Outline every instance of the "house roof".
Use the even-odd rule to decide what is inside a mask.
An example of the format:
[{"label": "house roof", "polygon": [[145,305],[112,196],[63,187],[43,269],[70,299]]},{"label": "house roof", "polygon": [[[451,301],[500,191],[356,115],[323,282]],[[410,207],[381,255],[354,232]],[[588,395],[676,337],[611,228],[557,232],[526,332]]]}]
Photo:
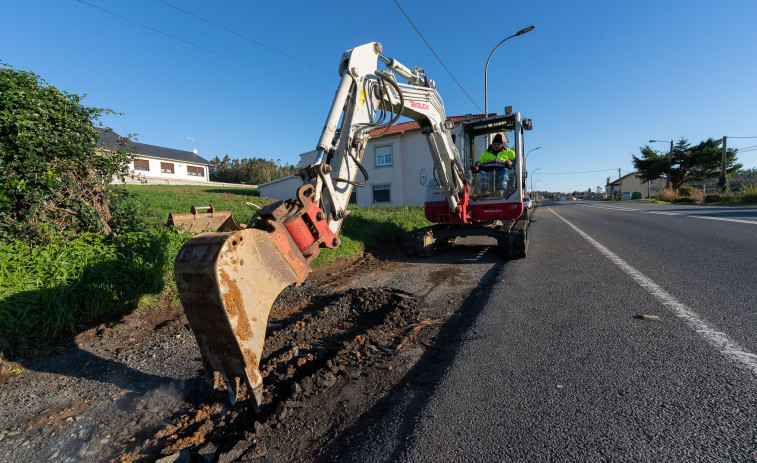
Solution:
[{"label": "house roof", "polygon": [[[122,143],[117,146],[118,149],[123,149],[127,151],[132,151],[136,155],[179,161],[191,164],[210,165],[210,162],[203,158],[192,152],[181,150],[140,143],[131,142],[128,147]],[[97,129],[99,133],[98,144],[98,148],[104,145],[111,148],[117,145],[120,135],[113,131],[106,131],[101,129]]]},{"label": "house roof", "polygon": [[[370,132],[369,136],[372,138],[378,138],[418,131],[421,129],[420,125],[415,121],[406,122],[392,125],[386,133],[381,133],[386,129],[377,129]],[[463,122],[469,116],[451,116],[446,119],[451,120],[455,123]],[[471,116],[472,119],[477,119],[484,118],[485,114],[476,114]],[[497,115],[497,113],[489,113],[490,116]]]}]

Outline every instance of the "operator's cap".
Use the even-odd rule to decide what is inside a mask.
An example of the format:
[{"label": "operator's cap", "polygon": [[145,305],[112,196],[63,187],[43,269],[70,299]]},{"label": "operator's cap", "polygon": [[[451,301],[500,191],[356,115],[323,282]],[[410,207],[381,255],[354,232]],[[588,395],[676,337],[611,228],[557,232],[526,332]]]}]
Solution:
[{"label": "operator's cap", "polygon": [[503,138],[501,134],[499,133],[497,133],[494,138],[492,142],[493,143],[498,143],[502,144],[503,142]]}]

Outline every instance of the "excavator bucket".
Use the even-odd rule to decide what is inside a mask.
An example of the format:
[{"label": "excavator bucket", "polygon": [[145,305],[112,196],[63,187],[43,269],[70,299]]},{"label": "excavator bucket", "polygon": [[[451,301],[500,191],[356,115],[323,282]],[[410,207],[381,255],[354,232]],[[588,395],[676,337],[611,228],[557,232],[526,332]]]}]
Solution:
[{"label": "excavator bucket", "polygon": [[236,224],[232,216],[231,210],[216,211],[212,205],[199,207],[192,206],[190,213],[180,214],[169,214],[167,225],[188,230],[193,232],[212,231],[226,232],[239,230],[243,228]]},{"label": "excavator bucket", "polygon": [[240,398],[245,388],[249,388],[257,406],[262,404],[263,379],[259,370],[269,312],[279,293],[290,284],[303,282],[309,273],[310,267],[281,222],[271,222],[263,229],[249,227],[232,233],[205,233],[192,238],[182,247],[175,261],[175,274],[179,295],[191,328],[199,345],[206,374],[214,378],[214,387],[219,388],[221,378],[226,386],[232,405]]}]

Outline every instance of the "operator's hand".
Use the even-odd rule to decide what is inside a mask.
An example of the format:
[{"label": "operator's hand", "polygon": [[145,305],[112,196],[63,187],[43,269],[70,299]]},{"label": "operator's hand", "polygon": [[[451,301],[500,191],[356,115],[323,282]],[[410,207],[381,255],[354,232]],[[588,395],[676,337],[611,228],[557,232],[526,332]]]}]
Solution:
[{"label": "operator's hand", "polygon": [[480,169],[481,163],[479,162],[475,162],[472,169],[475,173],[476,172]]},{"label": "operator's hand", "polygon": [[506,163],[507,167],[510,169],[514,168],[513,167],[513,162],[511,160],[507,160]]}]

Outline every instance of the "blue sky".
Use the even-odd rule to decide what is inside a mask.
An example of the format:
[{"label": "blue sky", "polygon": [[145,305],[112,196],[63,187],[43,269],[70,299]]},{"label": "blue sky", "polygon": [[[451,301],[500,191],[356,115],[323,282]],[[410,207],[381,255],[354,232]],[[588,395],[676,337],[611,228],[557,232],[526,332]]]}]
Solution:
[{"label": "blue sky", "polygon": [[[491,50],[504,38],[531,24],[536,29],[499,47],[489,63],[488,110],[501,112],[506,104],[533,120],[534,128],[527,136],[526,149],[542,147],[529,155],[529,166],[536,189],[567,192],[604,186],[607,178],[632,172],[632,156],[651,139],[667,140],[685,137],[693,144],[708,138],[757,136],[757,2],[753,0],[688,1],[556,1],[398,2],[469,96],[458,87],[392,0],[300,2],[276,2],[172,0],[86,0],[91,4],[162,32],[156,32],[75,0],[6,0],[0,3],[0,60],[19,69],[32,70],[56,87],[86,96],[85,105],[110,108],[124,115],[106,117],[102,122],[122,134],[136,133],[140,142],[192,151],[192,137],[201,156],[260,157],[298,163],[298,154],[315,148],[338,81],[336,70],[342,51],[371,41],[382,42],[385,56],[393,57],[409,67],[420,66],[436,81],[448,115],[484,112],[484,66]],[[748,148],[757,145],[757,137],[728,140],[729,147]],[[757,167],[757,150],[740,153],[739,160],[747,167]],[[668,145],[659,142],[652,147],[666,152]],[[193,17],[170,6],[179,7],[203,19]]]}]

